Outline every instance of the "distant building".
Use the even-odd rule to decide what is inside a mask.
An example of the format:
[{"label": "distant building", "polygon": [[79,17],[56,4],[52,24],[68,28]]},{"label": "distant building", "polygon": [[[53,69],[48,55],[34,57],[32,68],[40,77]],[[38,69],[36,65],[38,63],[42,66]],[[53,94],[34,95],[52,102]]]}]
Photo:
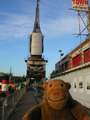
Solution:
[{"label": "distant building", "polygon": [[78,100],[79,102],[85,106],[90,108],[90,43],[89,39],[86,39],[82,44],[78,46],[68,54],[60,61],[55,64],[55,68],[56,74],[54,75],[54,79],[61,79],[65,81],[65,82],[69,82],[71,85],[71,87],[70,92],[74,99]]},{"label": "distant building", "polygon": [[87,38],[83,43],[80,43],[82,44],[78,46],[68,54],[62,59],[60,60],[62,61],[57,62],[55,65],[55,70],[57,75],[64,74],[75,71],[81,69],[83,69],[87,67],[90,67],[90,48],[89,50],[90,46],[89,41]]}]

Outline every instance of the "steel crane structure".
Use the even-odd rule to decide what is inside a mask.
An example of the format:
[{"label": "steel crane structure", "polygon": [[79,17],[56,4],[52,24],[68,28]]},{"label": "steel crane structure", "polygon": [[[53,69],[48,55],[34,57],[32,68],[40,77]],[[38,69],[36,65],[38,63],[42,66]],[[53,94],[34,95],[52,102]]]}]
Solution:
[{"label": "steel crane structure", "polygon": [[34,28],[32,34],[30,36],[30,57],[26,60],[25,61],[27,64],[27,81],[30,82],[30,80],[34,79],[32,80],[39,82],[37,81],[41,81],[44,77],[45,79],[46,67],[47,60],[44,60],[43,56],[42,58],[43,48],[44,48],[43,45],[43,40],[44,38],[40,29],[39,14],[39,0],[37,0],[36,13],[35,17]]}]

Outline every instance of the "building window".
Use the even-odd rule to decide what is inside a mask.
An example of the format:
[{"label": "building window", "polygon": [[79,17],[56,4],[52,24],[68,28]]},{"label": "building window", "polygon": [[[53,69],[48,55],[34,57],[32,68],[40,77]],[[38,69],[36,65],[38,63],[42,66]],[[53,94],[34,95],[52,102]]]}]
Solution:
[{"label": "building window", "polygon": [[82,64],[81,54],[77,55],[77,56],[73,58],[73,67],[74,67],[78,66]]},{"label": "building window", "polygon": [[77,88],[76,83],[75,81],[74,83],[74,89],[76,89]]},{"label": "building window", "polygon": [[74,78],[73,81],[73,88],[74,92],[77,92],[77,78]]},{"label": "building window", "polygon": [[86,85],[88,91],[89,89],[90,91],[90,81],[87,81],[87,87]]},{"label": "building window", "polygon": [[85,91],[86,89],[86,94],[90,94],[90,76],[86,76],[85,79],[85,89],[86,87]]},{"label": "building window", "polygon": [[84,63],[90,62],[90,49],[88,49],[84,51]]},{"label": "building window", "polygon": [[69,70],[68,69],[69,62],[66,62],[65,65],[65,70]]},{"label": "building window", "polygon": [[64,63],[61,67],[63,73],[64,69]]},{"label": "building window", "polygon": [[85,92],[84,91],[83,87],[84,89],[83,82],[83,77],[79,77],[78,79],[79,83],[79,92],[81,93]]},{"label": "building window", "polygon": [[81,80],[79,83],[79,88],[82,89],[83,87],[83,82]]},{"label": "building window", "polygon": [[57,65],[59,64],[55,65],[55,70],[57,74],[59,71],[59,65]]}]

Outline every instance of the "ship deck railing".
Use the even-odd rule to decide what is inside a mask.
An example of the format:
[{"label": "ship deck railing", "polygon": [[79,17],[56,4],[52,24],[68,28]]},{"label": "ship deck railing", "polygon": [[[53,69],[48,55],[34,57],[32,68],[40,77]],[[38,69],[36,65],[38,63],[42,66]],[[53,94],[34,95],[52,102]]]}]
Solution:
[{"label": "ship deck railing", "polygon": [[70,68],[67,70],[62,71],[64,72],[59,72],[54,75],[53,74],[53,78],[57,76],[58,76],[68,73],[81,69],[87,68],[90,67],[90,62],[89,62],[82,64],[78,66]]}]

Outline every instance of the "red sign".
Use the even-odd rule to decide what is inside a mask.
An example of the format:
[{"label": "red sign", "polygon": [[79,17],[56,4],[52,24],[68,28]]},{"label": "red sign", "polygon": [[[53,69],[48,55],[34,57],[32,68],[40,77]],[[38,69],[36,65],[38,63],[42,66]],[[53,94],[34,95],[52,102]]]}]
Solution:
[{"label": "red sign", "polygon": [[74,10],[85,11],[89,11],[89,9],[88,0],[72,0],[72,7]]}]

